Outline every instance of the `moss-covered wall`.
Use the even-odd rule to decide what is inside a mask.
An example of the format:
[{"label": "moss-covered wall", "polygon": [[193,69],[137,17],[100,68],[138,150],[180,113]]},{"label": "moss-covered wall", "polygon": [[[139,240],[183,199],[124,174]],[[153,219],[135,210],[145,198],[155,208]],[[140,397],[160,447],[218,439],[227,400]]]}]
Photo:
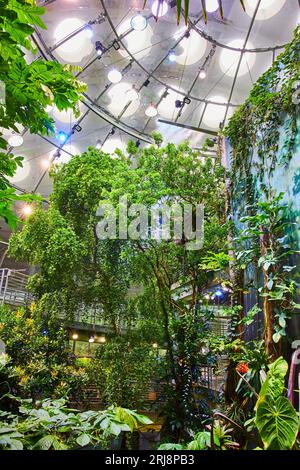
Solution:
[{"label": "moss-covered wall", "polygon": [[[237,233],[245,226],[241,221],[242,217],[251,215],[251,207],[256,205],[258,201],[270,201],[272,197],[283,193],[282,204],[288,204],[288,214],[289,222],[286,232],[294,248],[300,250],[300,107],[299,100],[295,99],[295,91],[299,88],[300,78],[300,27],[297,27],[292,41],[285,50],[276,60],[273,65],[256,83],[244,105],[236,111],[225,130],[224,162],[229,171],[228,183],[231,215]],[[257,268],[257,263],[250,263],[245,270],[244,276],[245,286],[250,286],[244,300],[246,311],[256,303],[261,304],[262,300],[257,291],[262,285],[262,270]],[[289,324],[289,332],[294,339],[300,339],[300,315],[294,315],[292,320]],[[288,264],[296,266],[291,275],[296,282],[300,284],[300,267],[299,256],[295,254],[288,259]],[[257,322],[251,327],[250,336],[256,336],[262,329],[262,319],[258,318]]]}]

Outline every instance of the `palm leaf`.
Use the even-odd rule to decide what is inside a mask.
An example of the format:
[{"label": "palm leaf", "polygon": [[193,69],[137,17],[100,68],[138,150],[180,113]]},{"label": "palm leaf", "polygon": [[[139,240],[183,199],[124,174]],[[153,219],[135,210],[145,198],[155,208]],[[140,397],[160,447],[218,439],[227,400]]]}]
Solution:
[{"label": "palm leaf", "polygon": [[224,18],[223,11],[222,0],[218,0],[220,15],[223,20]]},{"label": "palm leaf", "polygon": [[181,0],[177,0],[177,23],[179,26],[181,14]]},{"label": "palm leaf", "polygon": [[244,5],[244,0],[240,0],[241,5],[244,11],[246,11],[245,4]]},{"label": "palm leaf", "polygon": [[206,7],[205,0],[201,0],[202,8],[202,13],[205,23],[206,25],[207,23],[207,16]]},{"label": "palm leaf", "polygon": [[189,0],[184,0],[184,9],[185,23],[187,26],[188,21],[189,7]]}]

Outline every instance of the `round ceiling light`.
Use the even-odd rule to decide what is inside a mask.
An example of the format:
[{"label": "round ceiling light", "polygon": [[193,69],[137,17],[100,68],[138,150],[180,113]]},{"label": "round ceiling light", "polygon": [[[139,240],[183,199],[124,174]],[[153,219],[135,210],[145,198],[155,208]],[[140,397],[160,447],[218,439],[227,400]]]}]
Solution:
[{"label": "round ceiling light", "polygon": [[206,11],[210,13],[211,13],[219,9],[219,4],[218,0],[206,0]]},{"label": "round ceiling light", "polygon": [[[235,76],[237,66],[239,62],[241,53],[239,52],[224,48],[221,52],[220,57],[220,65],[222,72],[231,77]],[[255,63],[256,57],[256,53],[244,53],[242,60],[239,67],[238,76],[241,76],[249,72]],[[242,49],[245,42],[241,39],[236,39],[227,44],[228,46]],[[247,47],[249,49],[253,48],[252,44],[248,42]]]},{"label": "round ceiling light", "polygon": [[[76,118],[72,109],[68,109],[67,111],[59,111],[57,107],[55,106],[54,105],[53,112],[53,117],[60,122],[73,125],[78,119],[79,118]],[[80,103],[79,108],[81,111],[82,106]]]},{"label": "round ceiling light", "polygon": [[132,115],[136,112],[139,107],[140,103],[139,96],[133,100],[132,98],[136,97],[137,92],[133,89],[131,84],[126,82],[120,82],[110,88],[107,94],[111,101],[108,105],[108,109],[113,115],[118,116],[123,110],[128,103],[131,102],[121,117],[127,117]]},{"label": "round ceiling light", "polygon": [[122,79],[122,74],[119,70],[115,69],[111,69],[108,73],[108,75],[107,76],[109,81],[114,84],[119,83]]},{"label": "round ceiling light", "polygon": [[[130,53],[134,55],[137,60],[139,60],[149,54],[151,50],[152,44],[151,40],[153,35],[153,31],[149,23],[144,30],[140,31],[134,30],[127,34],[126,35],[123,40]],[[130,30],[130,19],[123,21],[117,30],[118,35],[121,36]],[[120,48],[118,51],[123,57],[128,58],[128,53],[124,49]]]},{"label": "round ceiling light", "polygon": [[[176,62],[181,65],[189,65],[193,64],[197,62],[202,58],[206,51],[207,47],[207,41],[200,36],[196,31],[192,30],[188,37],[184,37],[180,43],[178,47],[176,58]],[[183,51],[180,53],[180,49]],[[176,35],[177,38],[177,32]]]},{"label": "round ceiling light", "polygon": [[[261,0],[261,2],[255,20],[266,20],[277,14],[283,6],[286,0]],[[252,17],[257,5],[257,0],[245,0],[245,8],[248,15]]]},{"label": "round ceiling light", "polygon": [[18,147],[22,145],[24,141],[23,137],[22,136],[17,134],[13,134],[8,138],[8,142],[11,147]]},{"label": "round ceiling light", "polygon": [[168,11],[168,5],[166,1],[164,0],[163,1],[155,0],[152,5],[152,6],[151,10],[153,15],[156,17],[161,17],[165,15]]},{"label": "round ceiling light", "polygon": [[138,13],[131,18],[130,23],[131,27],[136,31],[142,31],[146,29],[147,27],[147,18],[140,13]]},{"label": "round ceiling light", "polygon": [[[225,114],[226,110],[226,106],[212,104],[208,104],[205,111],[203,118],[203,123],[207,126],[214,129],[218,129],[220,124],[224,119]],[[208,99],[215,102],[223,103],[226,103],[226,99],[222,96],[214,96]]]},{"label": "round ceiling light", "polygon": [[58,24],[54,32],[54,36],[56,43],[64,39],[69,35],[73,33],[77,30],[83,28],[81,31],[73,37],[69,39],[56,49],[57,54],[66,61],[76,63],[74,62],[79,62],[86,56],[90,54],[93,50],[93,45],[91,41],[90,37],[87,36],[87,29],[82,27],[86,24],[83,21],[77,18],[67,18]]},{"label": "round ceiling light", "polygon": [[155,117],[158,113],[157,107],[151,103],[146,109],[145,112],[146,116],[151,117],[149,118]]},{"label": "round ceiling light", "polygon": [[112,138],[107,140],[106,140],[101,150],[105,153],[114,154],[116,149],[121,149],[119,150],[124,151],[125,150],[124,145],[120,139],[116,138]]},{"label": "round ceiling light", "polygon": [[138,100],[139,96],[138,92],[133,85],[130,89],[128,89],[126,93],[126,97],[128,101],[134,101]]}]

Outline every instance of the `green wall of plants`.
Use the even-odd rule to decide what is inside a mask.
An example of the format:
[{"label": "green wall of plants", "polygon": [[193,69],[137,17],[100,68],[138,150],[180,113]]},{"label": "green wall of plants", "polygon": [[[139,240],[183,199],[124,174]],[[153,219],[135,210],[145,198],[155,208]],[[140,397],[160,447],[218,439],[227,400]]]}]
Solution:
[{"label": "green wall of plants", "polygon": [[[260,233],[259,222],[256,242],[260,250],[243,267],[243,277],[246,294],[244,300],[246,311],[258,302],[262,307],[265,298],[273,295],[273,291],[280,288],[280,282],[269,289],[268,282],[281,271],[285,269],[285,265],[289,265],[289,275],[285,277],[285,286],[292,287],[296,291],[285,296],[285,301],[290,297],[299,298],[299,289],[300,261],[296,251],[300,249],[300,114],[299,95],[300,73],[300,30],[299,25],[295,31],[293,40],[277,58],[272,67],[260,77],[244,104],[235,113],[224,132],[225,140],[225,152],[224,159],[229,172],[228,181],[229,210],[233,221],[233,239],[243,233],[243,249],[250,248],[251,242],[247,228],[253,221],[249,220],[263,211],[261,203],[272,204],[277,196],[281,199],[275,203],[285,209],[287,221],[282,220],[283,236],[275,235],[271,227],[267,227]],[[262,258],[270,255],[272,248],[272,237],[278,247],[277,253],[278,257],[273,266],[264,267],[260,265]],[[290,336],[296,339],[300,337],[299,315],[292,315],[290,326]],[[253,330],[251,335],[257,335],[263,329],[262,318]],[[274,316],[278,315],[275,302],[271,302]],[[264,289],[262,295],[256,292],[260,287]],[[294,303],[293,313],[297,313],[298,309]]]}]

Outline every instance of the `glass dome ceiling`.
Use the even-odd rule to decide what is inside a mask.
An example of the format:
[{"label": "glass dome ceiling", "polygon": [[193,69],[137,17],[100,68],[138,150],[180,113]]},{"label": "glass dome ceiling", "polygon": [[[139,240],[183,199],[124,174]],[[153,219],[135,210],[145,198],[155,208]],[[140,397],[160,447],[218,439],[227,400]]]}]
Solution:
[{"label": "glass dome ceiling", "polygon": [[[151,141],[151,132],[156,129],[163,134],[165,141],[179,142],[188,138],[192,146],[198,147],[205,138],[218,130],[221,124],[231,116],[235,108],[244,101],[257,78],[270,66],[285,44],[291,40],[294,29],[299,21],[299,0],[262,0],[255,16],[257,1],[246,0],[246,13],[241,8],[239,2],[223,0],[224,20],[220,16],[213,1],[207,1],[208,21],[206,25],[201,17],[201,3],[197,0],[190,1],[190,20],[186,27],[182,18],[180,26],[176,23],[176,1],[167,0],[157,22],[153,14],[153,0],[148,0],[146,7],[143,11],[144,0],[50,0],[39,2],[48,9],[44,17],[48,30],[36,30],[35,38],[42,56],[64,63],[71,63],[82,67],[78,75],[88,86],[88,91],[80,107],[81,117],[76,119],[72,113],[61,113],[54,109],[48,110],[55,120],[58,133],[56,137],[33,136],[23,129],[23,143],[12,151],[25,157],[24,168],[17,172],[12,181],[19,190],[38,192],[47,198],[51,192],[51,182],[48,175],[51,160],[55,155],[55,162],[66,162],[75,154],[83,151],[90,145],[111,152],[116,146],[125,150],[128,139],[139,140],[143,146]],[[147,20],[143,30],[132,29],[132,18],[140,12]],[[144,114],[150,104],[157,108],[157,114],[152,117]]]}]

